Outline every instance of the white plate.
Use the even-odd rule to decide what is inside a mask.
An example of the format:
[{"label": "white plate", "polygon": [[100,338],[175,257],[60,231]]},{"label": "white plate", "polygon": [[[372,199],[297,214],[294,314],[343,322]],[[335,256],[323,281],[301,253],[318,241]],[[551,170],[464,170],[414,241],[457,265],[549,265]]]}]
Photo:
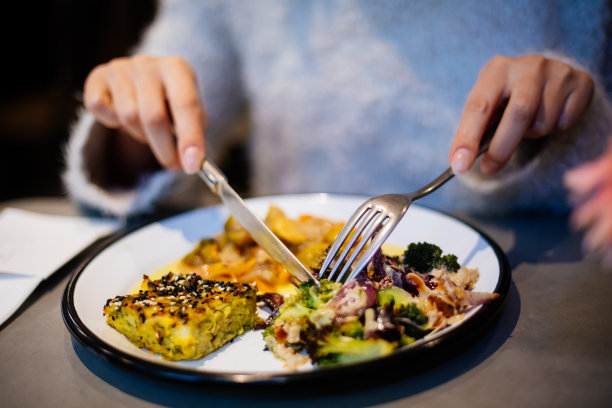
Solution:
[{"label": "white plate", "polygon": [[[333,369],[305,366],[298,372],[289,372],[270,352],[264,351],[264,343],[260,331],[251,331],[228,345],[204,358],[196,361],[168,362],[145,350],[135,347],[122,335],[107,325],[102,310],[107,299],[131,292],[140,282],[144,274],[150,274],[187,254],[200,239],[218,234],[229,214],[221,205],[195,210],[147,225],[116,240],[98,253],[89,255],[75,272],[65,291],[62,308],[65,322],[75,338],[96,353],[117,362],[155,374],[190,380],[208,380],[230,382],[281,382],[310,377],[349,368],[345,366]],[[413,204],[387,242],[391,245],[404,248],[408,243],[424,241],[436,244],[446,253],[457,254],[460,265],[479,269],[480,279],[473,290],[499,293],[500,297],[495,301],[472,311],[464,321],[397,351],[392,355],[405,354],[413,357],[454,336],[455,332],[467,322],[474,323],[467,330],[472,332],[488,323],[499,312],[508,292],[510,273],[504,255],[495,244],[472,227],[450,216]],[[272,204],[278,206],[290,217],[309,214],[343,222],[364,201],[364,197],[321,194],[307,194],[264,197],[247,200],[249,207],[262,218]],[[363,368],[370,362],[351,364]]]}]

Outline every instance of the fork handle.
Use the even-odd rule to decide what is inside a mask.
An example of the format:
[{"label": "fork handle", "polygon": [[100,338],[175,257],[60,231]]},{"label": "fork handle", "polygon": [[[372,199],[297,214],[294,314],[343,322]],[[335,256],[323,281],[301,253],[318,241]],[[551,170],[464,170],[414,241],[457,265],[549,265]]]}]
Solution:
[{"label": "fork handle", "polygon": [[[479,146],[477,157],[479,157],[487,151],[490,145],[491,141],[500,122],[508,101],[504,101],[492,116],[490,123],[484,133]],[[408,195],[414,200],[415,200],[427,195],[436,190],[444,184],[454,176],[451,166],[435,179],[425,186]]]},{"label": "fork handle", "polygon": [[478,157],[487,151],[489,147],[493,137],[498,127],[508,102],[507,100],[504,100],[498,108],[493,114],[489,122],[489,124],[483,135],[481,139],[477,156]]},{"label": "fork handle", "polygon": [[434,180],[425,186],[409,194],[407,194],[412,200],[416,200],[431,193],[436,190],[444,184],[454,176],[454,174],[451,167],[449,167],[441,174]]}]

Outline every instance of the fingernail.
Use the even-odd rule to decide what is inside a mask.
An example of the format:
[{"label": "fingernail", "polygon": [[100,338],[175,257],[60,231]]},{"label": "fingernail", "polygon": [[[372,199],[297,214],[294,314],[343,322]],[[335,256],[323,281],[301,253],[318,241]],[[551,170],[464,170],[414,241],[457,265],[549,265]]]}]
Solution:
[{"label": "fingernail", "polygon": [[203,159],[203,155],[202,150],[194,146],[191,146],[186,149],[183,154],[183,166],[186,173],[192,174],[198,171],[201,165]]},{"label": "fingernail", "polygon": [[465,148],[459,148],[455,153],[453,157],[451,165],[454,173],[458,173],[458,174],[466,172],[470,167],[474,157],[473,153],[469,149]]}]

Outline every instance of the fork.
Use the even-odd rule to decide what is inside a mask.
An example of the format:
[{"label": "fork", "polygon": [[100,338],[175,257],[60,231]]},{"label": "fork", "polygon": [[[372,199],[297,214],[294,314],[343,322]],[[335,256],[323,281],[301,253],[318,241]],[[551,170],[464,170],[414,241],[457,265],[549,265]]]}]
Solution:
[{"label": "fork", "polygon": [[[342,229],[331,246],[319,272],[319,278],[323,277],[328,268],[333,266],[326,279],[340,281],[354,263],[354,265],[345,282],[351,281],[368,263],[398,224],[412,203],[417,200],[432,193],[452,178],[454,174],[450,166],[435,179],[423,187],[410,193],[404,194],[385,194],[367,200],[354,212]],[[484,133],[477,156],[478,157],[487,151],[502,114],[502,109],[494,115],[494,120]],[[336,259],[337,254],[347,239],[348,241],[344,249]],[[369,245],[362,251],[369,240]]]}]

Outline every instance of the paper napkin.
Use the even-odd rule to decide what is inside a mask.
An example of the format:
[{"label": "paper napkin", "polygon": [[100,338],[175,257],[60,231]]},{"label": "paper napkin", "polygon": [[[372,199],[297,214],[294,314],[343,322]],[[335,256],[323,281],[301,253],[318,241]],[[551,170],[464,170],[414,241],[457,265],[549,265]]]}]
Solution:
[{"label": "paper napkin", "polygon": [[98,238],[115,230],[119,225],[117,221],[107,220],[94,220],[82,217],[47,215],[7,207],[0,214],[0,325],[14,313],[40,283],[70,259]]}]

